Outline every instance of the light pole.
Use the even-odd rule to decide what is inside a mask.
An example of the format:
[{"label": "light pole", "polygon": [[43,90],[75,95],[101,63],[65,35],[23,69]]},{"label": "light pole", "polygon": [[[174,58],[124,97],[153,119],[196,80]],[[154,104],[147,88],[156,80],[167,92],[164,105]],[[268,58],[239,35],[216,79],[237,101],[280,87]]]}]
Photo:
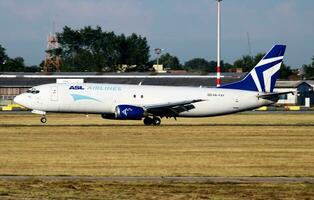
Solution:
[{"label": "light pole", "polygon": [[159,57],[162,52],[164,49],[158,48],[157,48],[156,47],[155,52],[157,56],[157,68],[159,65]]},{"label": "light pole", "polygon": [[217,20],[217,75],[216,86],[219,87],[221,86],[221,76],[220,78],[221,72],[220,60],[221,48],[221,19],[220,6],[220,2],[223,0],[216,0],[217,2],[217,15],[218,13]]}]

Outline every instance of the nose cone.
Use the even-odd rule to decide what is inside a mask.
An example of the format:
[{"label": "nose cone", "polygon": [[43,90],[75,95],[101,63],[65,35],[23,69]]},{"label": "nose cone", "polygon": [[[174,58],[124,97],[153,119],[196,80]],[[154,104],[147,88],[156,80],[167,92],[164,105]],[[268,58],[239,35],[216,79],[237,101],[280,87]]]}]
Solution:
[{"label": "nose cone", "polygon": [[23,96],[24,95],[20,95],[16,96],[13,100],[14,102],[20,105],[24,106],[25,104],[24,100],[22,99],[24,99]]}]

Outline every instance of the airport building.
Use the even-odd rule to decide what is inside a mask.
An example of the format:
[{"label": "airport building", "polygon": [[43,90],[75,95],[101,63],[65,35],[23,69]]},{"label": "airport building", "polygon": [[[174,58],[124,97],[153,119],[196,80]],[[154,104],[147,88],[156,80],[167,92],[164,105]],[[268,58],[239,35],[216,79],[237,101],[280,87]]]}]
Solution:
[{"label": "airport building", "polygon": [[313,86],[306,81],[278,81],[276,82],[275,91],[278,92],[287,92],[292,91],[296,94],[289,94],[281,95],[279,100],[276,104],[283,105],[298,105],[307,107],[311,107],[312,104],[313,106],[314,100]]},{"label": "airport building", "polygon": [[[34,86],[39,85],[53,83],[105,83],[128,84],[155,85],[180,86],[209,87],[214,87],[216,83],[216,73],[206,75],[192,74],[176,75],[178,74],[166,73],[161,75],[154,73],[108,73],[104,74],[90,73],[72,73],[60,72],[58,73],[43,74],[39,73],[6,73],[0,74],[0,107],[3,107],[13,103],[11,102],[15,96],[25,92],[28,89]],[[296,105],[309,107],[314,104],[314,94],[313,90],[314,82],[309,81],[276,81],[275,91],[282,92],[290,91],[297,92],[297,95],[289,94],[281,96],[277,104],[278,105]],[[225,84],[238,81],[246,74],[244,73],[222,73],[222,84]]]}]

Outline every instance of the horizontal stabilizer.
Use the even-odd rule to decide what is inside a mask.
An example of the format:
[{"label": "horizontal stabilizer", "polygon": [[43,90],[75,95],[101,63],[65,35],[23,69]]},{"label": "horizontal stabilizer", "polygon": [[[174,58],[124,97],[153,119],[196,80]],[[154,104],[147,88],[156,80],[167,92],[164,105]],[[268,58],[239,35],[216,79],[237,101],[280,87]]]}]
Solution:
[{"label": "horizontal stabilizer", "polygon": [[293,94],[294,96],[295,92],[291,91],[289,91],[287,92],[271,93],[262,94],[257,96],[259,98],[266,99],[271,100],[269,99],[279,98],[280,95],[291,94]]}]

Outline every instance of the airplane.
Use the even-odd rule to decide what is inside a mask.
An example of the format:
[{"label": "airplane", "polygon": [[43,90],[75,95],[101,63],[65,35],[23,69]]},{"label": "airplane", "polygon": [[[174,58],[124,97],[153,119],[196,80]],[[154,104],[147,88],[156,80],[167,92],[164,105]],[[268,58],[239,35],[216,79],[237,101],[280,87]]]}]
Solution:
[{"label": "airplane", "polygon": [[286,92],[278,93],[274,92],[275,83],[278,77],[286,46],[284,45],[275,45],[245,77],[241,80],[237,82],[213,88],[209,87],[184,87],[164,86],[138,85],[108,84],[80,83],[82,84],[64,84],[60,83],[40,85],[32,88],[14,98],[14,102],[32,110],[32,113],[42,115],[40,122],[47,123],[46,113],[71,113],[100,114],[102,118],[114,120],[143,120],[145,125],[161,125],[161,118],[169,118],[188,117],[192,118],[216,116],[235,113],[255,109],[262,106],[270,105],[278,101],[280,95],[293,92]]}]

